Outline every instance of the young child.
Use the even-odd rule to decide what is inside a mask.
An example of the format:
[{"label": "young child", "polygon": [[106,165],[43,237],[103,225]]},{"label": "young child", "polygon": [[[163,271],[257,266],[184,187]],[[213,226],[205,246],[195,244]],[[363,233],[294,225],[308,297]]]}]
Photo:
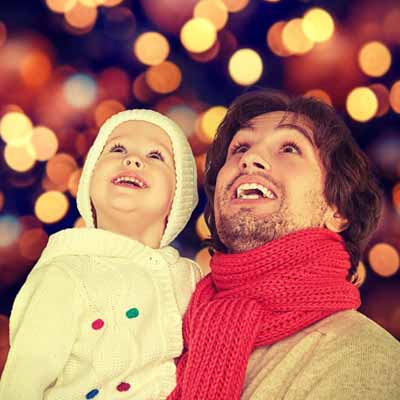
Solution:
[{"label": "young child", "polygon": [[63,230],[51,236],[48,244],[15,300],[10,321],[11,347],[0,384],[0,400],[72,400],[165,399],[176,385],[176,372],[174,359],[182,353],[182,317],[200,275],[198,266],[189,259],[181,258],[176,250],[168,245],[184,227],[198,201],[195,162],[189,145],[182,131],[167,117],[151,110],[128,110],[114,115],[105,122],[87,156],[80,181],[77,199],[78,208],[88,228]]}]

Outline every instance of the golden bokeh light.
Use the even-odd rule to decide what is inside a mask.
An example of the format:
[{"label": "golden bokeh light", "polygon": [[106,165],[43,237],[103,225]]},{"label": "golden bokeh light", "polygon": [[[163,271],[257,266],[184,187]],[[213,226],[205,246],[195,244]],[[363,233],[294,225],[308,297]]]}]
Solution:
[{"label": "golden bokeh light", "polygon": [[112,99],[107,99],[109,100],[105,100],[98,104],[95,110],[94,115],[97,127],[98,126],[99,127],[110,117],[115,114],[124,110],[125,110],[125,106],[116,100]]},{"label": "golden bokeh light", "polygon": [[[396,184],[395,184],[392,190],[392,195],[393,205],[396,211],[400,214],[400,182]],[[0,208],[1,210],[1,206]]]},{"label": "golden bokeh light", "polygon": [[52,158],[56,153],[58,149],[58,139],[55,133],[50,129],[44,126],[38,126],[33,128],[33,134],[30,140],[31,147],[30,145],[27,150],[32,153],[32,157],[39,161],[46,161]]},{"label": "golden bokeh light", "polygon": [[214,139],[217,129],[220,124],[224,118],[227,112],[227,108],[223,106],[214,106],[209,109],[200,116],[200,120],[198,136],[204,143],[211,144]]},{"label": "golden bokeh light", "polygon": [[36,201],[34,208],[34,212],[37,218],[44,223],[51,224],[60,221],[66,214],[69,208],[69,203],[67,197],[63,193],[56,191],[47,191],[39,196]]},{"label": "golden bokeh light", "polygon": [[195,18],[203,18],[207,19],[212,22],[217,30],[221,30],[226,24],[228,20],[228,10],[226,4],[221,0],[201,0],[195,6],[193,14]]},{"label": "golden bokeh light", "polygon": [[136,40],[134,44],[134,53],[137,58],[141,62],[146,65],[157,65],[161,63],[166,60],[168,56],[170,51],[170,47],[168,42],[166,38],[161,34],[157,32],[145,32],[139,36]]},{"label": "golden bokeh light", "polygon": [[298,54],[304,54],[310,51],[314,46],[314,42],[309,39],[304,33],[302,26],[302,19],[296,18],[287,22],[284,27],[282,31],[282,40],[284,45],[291,53]]},{"label": "golden bokeh light", "polygon": [[20,68],[20,72],[23,80],[26,85],[33,87],[37,87],[41,86],[49,80],[52,70],[52,66],[49,57],[42,51],[37,50],[33,50],[25,55],[21,63]]},{"label": "golden bokeh light", "polygon": [[211,48],[214,44],[217,38],[217,32],[214,24],[207,19],[203,18],[193,18],[186,22],[183,26],[180,32],[180,39],[184,47],[189,51],[195,53],[201,53],[206,51]]},{"label": "golden bokeh light", "polygon": [[396,113],[400,113],[400,80],[395,82],[391,88],[389,96],[389,101],[392,108]]},{"label": "golden bokeh light", "polygon": [[211,270],[210,267],[211,256],[210,256],[208,248],[207,247],[202,249],[197,253],[195,257],[195,261],[200,267],[203,276],[207,275]]},{"label": "golden bokeh light", "polygon": [[0,212],[3,208],[5,203],[5,198],[4,193],[0,191]]},{"label": "golden bokeh light", "polygon": [[165,94],[170,93],[174,91],[179,87],[181,83],[182,77],[181,71],[177,65],[169,61],[166,61],[158,65],[150,67],[145,73],[146,82],[151,89],[158,93]]},{"label": "golden bokeh light", "polygon": [[374,77],[379,77],[383,75],[387,72],[391,65],[392,59],[391,54],[389,50],[383,43],[377,41],[373,41],[365,44],[360,50],[358,56],[358,62],[361,69],[366,75]]},{"label": "golden bokeh light", "polygon": [[334,22],[331,16],[326,10],[319,8],[313,8],[306,12],[302,21],[302,28],[307,38],[314,42],[323,42],[329,40],[332,36],[334,32],[335,27]]},{"label": "golden bokeh light", "polygon": [[332,106],[332,101],[328,93],[325,91],[321,89],[311,89],[304,94],[304,97],[312,97],[324,102]]},{"label": "golden bokeh light", "polygon": [[79,0],[77,1],[84,5],[88,7],[96,7],[104,4],[104,0]]},{"label": "golden bokeh light", "polygon": [[81,217],[77,218],[77,219],[74,224],[74,228],[84,228],[86,226],[84,221],[82,217]]},{"label": "golden bokeh light", "polygon": [[385,85],[378,83],[376,83],[369,86],[369,87],[375,94],[377,98],[378,102],[378,108],[375,116],[378,117],[385,115],[388,111],[390,107],[389,100],[389,91]]},{"label": "golden bokeh light", "polygon": [[23,113],[17,112],[9,112],[2,117],[0,121],[0,132],[1,136],[5,143],[14,146],[22,146],[28,144],[33,134],[33,128],[32,123],[29,117]]},{"label": "golden bokeh light", "polygon": [[204,213],[202,213],[198,218],[196,222],[196,225],[195,229],[198,236],[201,240],[212,237],[211,236],[210,231],[205,221]]},{"label": "golden bokeh light", "polygon": [[132,85],[132,90],[134,97],[143,103],[146,103],[152,101],[156,95],[156,94],[149,86],[146,81],[145,73],[142,73],[137,76]]},{"label": "golden bokeh light", "polygon": [[46,232],[41,228],[32,228],[34,229],[29,229],[23,232],[20,237],[18,242],[18,246],[20,254],[25,258],[32,261],[36,261],[40,256],[48,241],[48,236]]},{"label": "golden bokeh light", "polygon": [[244,86],[252,85],[259,80],[263,72],[263,63],[261,58],[257,52],[251,49],[245,48],[237,51],[231,56],[228,67],[229,73],[232,79],[237,83]]},{"label": "golden bokeh light", "polygon": [[379,275],[385,277],[389,277],[393,275],[397,272],[399,268],[400,260],[399,254],[395,247],[389,244],[385,243],[378,243],[372,247],[369,253],[369,262],[373,270]]},{"label": "golden bokeh light", "polygon": [[18,172],[26,172],[30,170],[35,164],[35,160],[31,152],[27,150],[26,146],[15,147],[7,144],[4,150],[4,156],[6,164],[12,169]]},{"label": "golden bokeh light", "polygon": [[197,172],[197,177],[198,185],[200,186],[204,185],[205,172],[206,158],[206,153],[203,153],[195,157],[196,166]]},{"label": "golden bokeh light", "polygon": [[375,94],[370,88],[364,87],[359,87],[352,90],[347,97],[346,102],[346,108],[349,115],[355,120],[361,122],[365,122],[369,120],[375,116],[378,109],[378,102],[377,98]]},{"label": "golden bokeh light", "polygon": [[229,12],[234,13],[241,11],[248,5],[250,0],[223,0]]},{"label": "golden bokeh light", "polygon": [[56,13],[64,13],[69,11],[72,10],[78,1],[79,0],[45,0],[46,2],[47,7],[52,11]]},{"label": "golden bokeh light", "polygon": [[96,7],[88,7],[80,3],[76,3],[74,7],[70,10],[65,13],[64,16],[67,23],[72,27],[78,29],[86,29],[94,25],[95,21],[96,21],[98,12]]},{"label": "golden bokeh light", "polygon": [[286,47],[283,42],[282,37],[282,32],[286,24],[286,21],[278,21],[271,26],[268,30],[266,40],[269,47],[272,52],[277,55],[282,57],[286,57],[292,54]]},{"label": "golden bokeh light", "polygon": [[117,5],[118,5],[124,1],[122,0],[102,0],[102,5],[108,7],[113,7]]},{"label": "golden bokeh light", "polygon": [[66,187],[68,184],[69,179],[71,175],[78,167],[75,159],[70,155],[66,153],[58,153],[47,162],[46,167],[46,172],[47,176],[54,184]]},{"label": "golden bokeh light", "polygon": [[72,196],[76,198],[78,190],[79,183],[82,171],[82,169],[78,169],[71,173],[71,174],[69,177],[67,185],[68,189]]},{"label": "golden bokeh light", "polygon": [[219,53],[221,46],[221,45],[218,39],[212,47],[208,50],[202,53],[194,53],[188,52],[189,56],[196,61],[199,62],[205,63],[210,61],[216,58],[216,57]]}]

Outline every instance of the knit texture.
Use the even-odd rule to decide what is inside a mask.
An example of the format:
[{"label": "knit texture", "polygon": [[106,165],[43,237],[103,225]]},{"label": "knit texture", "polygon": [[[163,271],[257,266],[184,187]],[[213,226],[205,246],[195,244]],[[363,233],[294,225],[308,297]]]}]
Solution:
[{"label": "knit texture", "polygon": [[78,209],[84,220],[87,227],[90,228],[94,227],[90,196],[90,183],[95,165],[106,143],[108,138],[116,127],[124,122],[137,120],[149,122],[159,127],[165,131],[171,140],[175,165],[176,183],[175,193],[168,219],[167,224],[160,242],[160,247],[166,246],[172,242],[185,226],[198,202],[197,183],[197,171],[194,157],[189,144],[183,132],[172,120],[161,114],[152,110],[140,109],[125,110],[110,117],[102,126],[94,142],[87,155],[80,180],[77,196],[77,203]]},{"label": "knit texture", "polygon": [[215,254],[211,261],[211,273],[199,283],[191,300],[184,322],[185,351],[179,362],[177,372],[177,387],[168,399],[202,400],[209,399],[240,399],[247,365],[250,354],[255,348],[277,342],[338,311],[360,307],[359,290],[345,279],[351,264],[342,239],[338,234],[322,228],[313,228],[293,233],[253,250],[237,254]]}]

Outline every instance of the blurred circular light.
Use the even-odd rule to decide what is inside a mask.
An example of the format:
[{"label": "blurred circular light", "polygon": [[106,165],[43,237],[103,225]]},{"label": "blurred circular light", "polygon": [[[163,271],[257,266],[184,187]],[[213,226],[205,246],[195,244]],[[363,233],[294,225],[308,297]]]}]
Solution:
[{"label": "blurred circular light", "polygon": [[389,101],[392,108],[396,113],[400,113],[400,80],[395,82],[391,88],[389,96]]},{"label": "blurred circular light", "polygon": [[385,35],[385,39],[393,43],[400,44],[400,23],[399,25],[400,17],[400,8],[394,8],[386,15],[383,21],[382,26]]},{"label": "blurred circular light", "polygon": [[366,279],[367,273],[366,268],[363,262],[361,261],[360,261],[357,267],[357,279],[355,283],[356,287],[361,287],[365,281]]},{"label": "blurred circular light", "polygon": [[169,54],[170,50],[169,44],[166,38],[161,34],[157,32],[147,32],[140,35],[136,40],[134,44],[134,52],[139,61],[147,65],[157,65],[161,63],[166,60]]},{"label": "blurred circular light", "polygon": [[124,110],[125,110],[125,107],[119,102],[113,99],[108,99],[110,100],[105,100],[98,104],[94,112],[95,116],[96,125],[99,127],[110,117],[115,114]]},{"label": "blurred circular light", "polygon": [[88,7],[80,3],[76,3],[75,6],[64,14],[64,17],[67,23],[72,27],[78,29],[85,29],[93,26],[97,18],[97,7]]},{"label": "blurred circular light", "polygon": [[45,0],[46,2],[47,7],[52,11],[56,13],[64,13],[69,11],[74,8],[78,0]]},{"label": "blurred circular light", "polygon": [[212,237],[209,229],[205,221],[205,217],[203,212],[198,218],[196,222],[196,232],[199,238],[202,240]]},{"label": "blurred circular light", "polygon": [[237,83],[244,86],[251,85],[258,81],[262,75],[263,69],[263,65],[262,60],[258,53],[252,49],[244,48],[246,49],[241,49],[235,52],[230,59],[228,67],[231,78]]},{"label": "blurred circular light", "polygon": [[286,47],[283,42],[282,37],[282,33],[286,23],[285,21],[278,21],[271,26],[268,31],[266,40],[269,47],[272,52],[277,55],[282,57],[286,57],[292,54]]},{"label": "blurred circular light", "polygon": [[106,7],[113,7],[123,2],[123,0],[102,0],[102,5]]},{"label": "blurred circular light", "polygon": [[21,63],[20,68],[21,75],[23,80],[26,85],[33,87],[37,87],[41,86],[49,80],[51,74],[52,66],[49,58],[47,54],[41,51],[37,50],[33,50],[25,55]]},{"label": "blurred circular light", "polygon": [[[393,187],[392,192],[393,205],[396,211],[400,214],[400,182]],[[1,206],[0,208],[1,210]]]},{"label": "blurred circular light", "polygon": [[21,146],[27,144],[32,136],[33,133],[32,128],[32,123],[28,116],[22,113],[18,112],[9,112],[2,117],[0,121],[0,131],[1,137],[5,143],[14,146]]},{"label": "blurred circular light", "polygon": [[378,102],[378,109],[375,116],[379,117],[385,115],[388,111],[390,107],[389,100],[389,90],[383,84],[377,83],[369,86],[369,87],[375,94],[377,98]]},{"label": "blurred circular light", "polygon": [[212,47],[208,50],[202,53],[194,53],[188,52],[189,56],[196,61],[199,62],[205,63],[210,61],[216,58],[219,53],[221,46],[219,41],[217,40]]},{"label": "blurred circular light", "polygon": [[76,198],[78,190],[79,183],[82,171],[82,169],[78,169],[71,173],[71,174],[68,180],[68,189],[72,196]]},{"label": "blurred circular light", "polygon": [[308,39],[314,42],[323,42],[329,40],[332,36],[334,32],[334,22],[330,14],[326,10],[319,8],[313,8],[306,12],[302,21],[302,27],[304,32]]},{"label": "blurred circular light", "polygon": [[304,95],[304,97],[312,97],[324,102],[325,103],[331,106],[332,106],[332,101],[328,93],[323,90],[319,89],[314,89],[307,91]]},{"label": "blurred circular light", "polygon": [[396,249],[392,246],[386,243],[378,243],[372,247],[369,253],[369,261],[372,269],[378,274],[384,277],[388,277],[395,274],[399,268],[400,260],[399,255]]},{"label": "blurred circular light", "polygon": [[145,73],[145,78],[147,83],[151,89],[158,93],[165,94],[170,93],[174,91],[180,86],[182,78],[181,71],[177,65],[169,61],[166,61],[158,65],[150,67]]},{"label": "blurred circular light", "polygon": [[177,105],[170,108],[166,114],[170,118],[179,125],[187,137],[190,137],[194,131],[197,117],[197,113],[190,107],[186,105],[182,104],[183,105]]},{"label": "blurred circular light", "polygon": [[205,143],[209,144],[213,142],[218,127],[224,118],[227,112],[227,108],[222,106],[214,106],[209,109],[201,116],[200,123],[200,128],[199,132],[200,138]]},{"label": "blurred circular light", "polygon": [[21,255],[25,258],[32,261],[36,261],[40,256],[48,241],[48,236],[46,232],[41,228],[34,228],[23,232],[19,240],[18,246]]},{"label": "blurred circular light", "polygon": [[18,172],[25,172],[29,170],[34,166],[35,162],[32,152],[28,151],[26,146],[15,147],[8,144],[4,148],[4,157],[7,165],[12,169]]},{"label": "blurred circular light", "polygon": [[149,86],[146,81],[145,74],[146,73],[140,73],[142,74],[138,75],[133,83],[132,87],[132,91],[135,98],[139,100],[140,102],[145,103],[151,102],[154,98],[156,94],[155,93]]},{"label": "blurred circular light", "polygon": [[135,33],[136,29],[136,19],[134,14],[129,8],[125,7],[114,7],[116,8],[106,9],[103,14],[104,31],[106,35],[114,39],[119,40],[125,40],[132,39]]},{"label": "blurred circular light", "polygon": [[65,216],[67,212],[69,207],[69,203],[67,197],[63,193],[56,191],[49,191],[40,195],[37,199],[35,203],[34,210],[35,214],[39,220],[47,224],[51,224],[59,221]]},{"label": "blurred circular light", "polygon": [[308,52],[313,48],[314,44],[304,33],[302,26],[302,19],[296,18],[287,22],[284,27],[282,33],[282,40],[286,48],[291,52],[295,54],[304,54]]},{"label": "blurred circular light", "polygon": [[3,209],[5,201],[5,198],[3,192],[0,191],[0,212]]},{"label": "blurred circular light", "polygon": [[208,19],[202,18],[194,18],[186,22],[182,28],[180,34],[180,38],[183,45],[188,51],[195,53],[201,53],[206,51],[211,48],[217,39],[217,35],[215,26]]},{"label": "blurred circular light", "polygon": [[374,92],[370,89],[366,87],[359,87],[352,90],[347,97],[346,102],[346,107],[347,111],[352,118],[357,121],[361,122],[365,122],[374,117],[378,109],[378,101],[376,96]]},{"label": "blurred circular light", "polygon": [[196,166],[197,170],[197,175],[198,185],[200,185],[200,186],[204,185],[206,158],[206,153],[203,153],[195,157]]},{"label": "blurred circular light", "polygon": [[377,41],[373,41],[366,44],[360,49],[358,56],[358,60],[361,70],[367,75],[374,77],[379,77],[383,75],[387,72],[391,65],[391,54],[388,48],[382,43]]},{"label": "blurred circular light", "polygon": [[20,224],[18,220],[15,216],[9,214],[5,214],[0,216],[0,247],[6,247],[10,245],[16,241],[20,234],[21,228]]},{"label": "blurred circular light", "polygon": [[[33,129],[33,134],[30,140],[31,146],[32,151],[33,149],[32,157],[39,161],[44,161],[48,160],[53,157],[56,153],[58,149],[58,139],[54,132],[50,129],[44,126],[38,126]],[[30,151],[30,148],[27,149]]]},{"label": "blurred circular light", "polygon": [[202,249],[196,254],[195,259],[196,262],[200,267],[203,276],[207,275],[211,270],[210,267],[211,256],[210,256],[208,248],[207,247]]},{"label": "blurred circular light", "polygon": [[195,6],[193,14],[195,18],[203,18],[207,19],[212,22],[217,30],[221,30],[226,24],[228,20],[228,11],[225,3],[221,0],[201,0]]},{"label": "blurred circular light", "polygon": [[64,84],[64,94],[67,101],[72,107],[77,108],[85,108],[90,106],[94,101],[97,95],[97,88],[96,83],[93,78],[85,74],[79,73],[75,74],[68,78]]},{"label": "blurred circular light", "polygon": [[46,173],[48,177],[51,181],[57,185],[63,186],[67,186],[69,180],[71,175],[78,167],[75,159],[71,155],[64,153],[58,153],[46,163]]},{"label": "blurred circular light", "polygon": [[85,227],[85,223],[82,217],[80,217],[75,221],[74,226],[74,228],[83,228]]},{"label": "blurred circular light", "polygon": [[248,5],[250,0],[223,0],[229,12],[234,13],[238,12],[242,10]]},{"label": "blurred circular light", "polygon": [[118,68],[112,67],[108,68],[101,72],[97,79],[98,83],[99,92],[103,94],[103,97],[115,99],[123,104],[128,100],[130,93],[131,84],[130,77],[125,70]]}]

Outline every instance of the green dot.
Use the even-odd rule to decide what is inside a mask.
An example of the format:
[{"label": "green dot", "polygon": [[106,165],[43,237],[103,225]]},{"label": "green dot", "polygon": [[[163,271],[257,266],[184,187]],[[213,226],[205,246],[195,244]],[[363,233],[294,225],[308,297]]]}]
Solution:
[{"label": "green dot", "polygon": [[127,318],[135,318],[139,316],[139,310],[136,308],[133,308],[129,309],[126,313]]}]

